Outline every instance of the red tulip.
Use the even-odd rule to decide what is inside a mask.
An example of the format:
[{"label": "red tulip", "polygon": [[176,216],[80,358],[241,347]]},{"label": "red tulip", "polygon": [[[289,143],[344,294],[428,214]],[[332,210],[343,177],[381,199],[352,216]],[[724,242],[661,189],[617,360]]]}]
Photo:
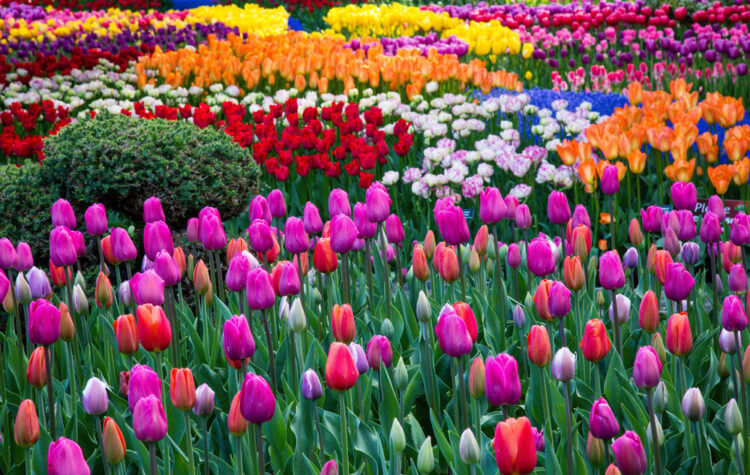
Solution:
[{"label": "red tulip", "polygon": [[693,345],[693,339],[690,327],[690,323],[686,312],[674,314],[668,320],[666,336],[666,343],[667,347],[671,353],[677,356],[683,356],[689,353]]},{"label": "red tulip", "polygon": [[196,392],[193,374],[189,368],[172,368],[170,374],[170,397],[173,405],[178,409],[184,411],[192,409],[196,401]]},{"label": "red tulip", "polygon": [[338,391],[345,391],[353,387],[356,383],[359,374],[357,370],[351,353],[345,344],[338,342],[333,342],[330,346],[325,369],[325,374],[326,384],[332,389]]},{"label": "red tulip", "polygon": [[45,386],[47,382],[46,374],[45,351],[44,347],[40,346],[33,351],[29,359],[26,375],[28,383],[37,388],[41,388]]},{"label": "red tulip", "polygon": [[138,306],[136,311],[138,332],[141,344],[146,351],[155,352],[160,352],[169,347],[171,340],[171,327],[169,321],[161,307],[148,304]]},{"label": "red tulip", "polygon": [[546,366],[549,362],[551,357],[551,348],[547,329],[542,325],[533,325],[530,329],[527,339],[527,348],[529,360],[534,364],[540,367]]},{"label": "red tulip", "polygon": [[349,304],[344,304],[340,306],[337,304],[333,306],[332,315],[332,321],[331,325],[335,339],[340,342],[347,344],[351,342],[354,338],[356,333],[356,327],[352,309]]},{"label": "red tulip", "polygon": [[526,474],[533,471],[536,465],[537,458],[535,445],[530,422],[525,416],[517,419],[509,418],[497,424],[493,442],[496,460],[499,470],[504,475]]},{"label": "red tulip", "polygon": [[606,328],[601,320],[597,319],[591,319],[586,324],[584,331],[583,337],[580,342],[580,346],[582,350],[584,357],[591,362],[598,362],[606,356],[611,348],[611,344],[607,335]]}]

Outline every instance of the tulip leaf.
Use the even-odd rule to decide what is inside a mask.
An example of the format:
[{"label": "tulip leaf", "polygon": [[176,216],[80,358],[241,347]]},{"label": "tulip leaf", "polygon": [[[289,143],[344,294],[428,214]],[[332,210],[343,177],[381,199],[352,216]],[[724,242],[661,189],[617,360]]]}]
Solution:
[{"label": "tulip leaf", "polygon": [[291,428],[294,433],[296,441],[295,452],[298,454],[305,453],[309,453],[315,446],[314,424],[315,412],[317,408],[315,401],[310,401],[306,399],[302,398],[296,406],[296,411],[291,426]]},{"label": "tulip leaf", "polygon": [[[412,345],[418,339],[419,333],[419,325],[415,315],[413,306],[409,302],[406,296],[403,292],[399,292],[399,297],[401,304],[401,314],[403,317],[405,324],[405,328],[407,332],[409,345]],[[413,301],[416,306],[416,299]]]},{"label": "tulip leaf", "polygon": [[277,401],[273,418],[263,425],[269,443],[269,447],[273,448],[271,460],[273,467],[278,470],[284,467],[287,461],[292,455],[292,451],[287,443],[286,424],[282,411]]},{"label": "tulip leaf", "polygon": [[452,449],[450,444],[443,433],[442,430],[436,420],[434,412],[431,409],[430,413],[430,417],[432,424],[433,432],[438,446],[441,453],[450,466],[452,466],[454,461]]},{"label": "tulip leaf", "polygon": [[358,424],[354,435],[353,444],[354,449],[366,458],[373,472],[383,474],[387,472],[385,461],[385,456],[382,444],[380,438],[372,428],[365,424]]}]

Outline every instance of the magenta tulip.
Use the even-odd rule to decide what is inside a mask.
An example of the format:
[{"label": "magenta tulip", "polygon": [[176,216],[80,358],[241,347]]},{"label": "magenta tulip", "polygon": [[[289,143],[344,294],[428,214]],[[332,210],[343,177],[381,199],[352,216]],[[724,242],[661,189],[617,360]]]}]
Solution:
[{"label": "magenta tulip", "polygon": [[340,213],[333,216],[330,223],[330,241],[331,249],[335,252],[342,254],[348,253],[352,248],[354,241],[357,237],[358,233],[357,229],[353,221],[345,213]]},{"label": "magenta tulip", "polygon": [[366,207],[365,203],[356,203],[353,212],[353,219],[358,231],[358,238],[367,239],[374,237],[377,231],[377,224],[370,221],[367,217]]},{"label": "magenta tulip", "polygon": [[260,425],[272,419],[275,411],[276,402],[275,397],[267,381],[263,377],[247,372],[240,393],[240,410],[243,417],[248,421],[256,425]]},{"label": "magenta tulip", "polygon": [[230,291],[238,292],[246,289],[247,277],[251,269],[251,264],[248,258],[243,253],[239,253],[233,257],[229,264],[227,271],[225,280],[227,287]]},{"label": "magenta tulip", "polygon": [[567,198],[564,193],[557,191],[552,191],[548,198],[547,210],[549,219],[551,223],[560,225],[561,224],[566,224],[571,217],[571,213]]},{"label": "magenta tulip", "polygon": [[646,472],[647,466],[647,460],[644,448],[638,435],[632,431],[627,431],[612,443],[612,448],[617,466],[622,475],[640,475]]},{"label": "magenta tulip", "polygon": [[485,392],[488,402],[493,405],[498,406],[517,404],[520,398],[521,390],[517,361],[510,355],[506,353],[502,353],[493,358],[492,356],[487,358],[485,366]]},{"label": "magenta tulip", "polygon": [[143,206],[143,219],[145,223],[150,223],[158,221],[166,222],[166,219],[161,202],[157,197],[153,196],[144,201]]},{"label": "magenta tulip", "polygon": [[247,320],[244,315],[234,315],[229,320],[225,321],[222,339],[224,351],[228,358],[235,361],[241,361],[254,355],[256,347],[252,333]]},{"label": "magenta tulip", "polygon": [[601,189],[603,194],[609,195],[613,195],[619,191],[619,180],[617,167],[614,165],[607,165],[604,169],[601,180]]},{"label": "magenta tulip", "polygon": [[112,250],[116,260],[123,262],[127,262],[136,259],[137,255],[137,251],[132,240],[126,230],[120,227],[112,229],[111,238]]},{"label": "magenta tulip", "polygon": [[179,265],[168,251],[163,250],[158,252],[153,268],[157,275],[164,281],[164,285],[168,287],[176,285],[181,279],[181,271]]},{"label": "magenta tulip", "polygon": [[11,241],[7,238],[2,238],[0,241],[0,269],[4,269],[6,270],[11,268],[15,265],[16,257],[16,250],[13,245]]},{"label": "magenta tulip", "polygon": [[663,210],[659,206],[651,205],[646,210],[640,209],[642,226],[645,232],[656,233],[661,232],[663,214]]},{"label": "magenta tulip", "polygon": [[297,267],[294,263],[287,261],[282,264],[281,273],[279,281],[279,295],[282,296],[299,295],[301,288],[301,284]]},{"label": "magenta tulip", "polygon": [[664,291],[668,299],[675,301],[681,301],[686,299],[689,295],[695,283],[694,279],[681,263],[673,263],[667,265],[665,277]]},{"label": "magenta tulip", "polygon": [[505,216],[507,209],[504,201],[499,189],[492,187],[487,187],[480,192],[480,218],[484,224],[495,224],[501,221]]},{"label": "magenta tulip", "polygon": [[549,291],[548,298],[548,308],[551,314],[556,317],[561,318],[569,314],[571,310],[571,293],[564,283],[556,281],[552,285]]},{"label": "magenta tulip", "polygon": [[721,319],[722,327],[726,330],[731,332],[744,330],[748,324],[748,318],[741,301],[736,295],[729,295],[724,298],[722,306]]},{"label": "magenta tulip", "polygon": [[603,288],[607,290],[616,290],[622,288],[625,284],[625,278],[622,264],[616,251],[606,251],[599,260],[599,279]]},{"label": "magenta tulip", "polygon": [[580,204],[577,204],[574,209],[573,214],[571,220],[571,228],[574,229],[580,225],[584,225],[590,228],[591,227],[591,223],[589,215],[584,205]]},{"label": "magenta tulip", "polygon": [[74,211],[71,205],[67,200],[60,198],[51,206],[51,216],[53,227],[63,226],[69,229],[74,229],[77,227],[77,223]]},{"label": "magenta tulip", "polygon": [[369,368],[379,371],[382,363],[386,368],[390,367],[392,363],[392,349],[389,341],[386,336],[378,335],[374,335],[367,344],[366,352],[366,356]]},{"label": "magenta tulip", "polygon": [[554,272],[556,267],[552,248],[549,242],[545,238],[538,237],[531,240],[527,252],[527,265],[530,271],[537,277],[544,277]]},{"label": "magenta tulip", "polygon": [[22,272],[27,271],[33,267],[34,263],[33,256],[31,252],[30,246],[25,242],[20,241],[17,245],[15,251],[15,257],[14,266],[17,271]]},{"label": "magenta tulip", "polygon": [[385,220],[385,226],[386,234],[388,242],[395,244],[400,244],[404,240],[405,236],[404,230],[400,218],[396,214],[392,214]]},{"label": "magenta tulip", "polygon": [[380,183],[375,182],[369,187],[366,193],[366,201],[365,199],[367,217],[370,222],[379,223],[385,221],[390,214],[391,199],[385,187]]},{"label": "magenta tulip", "polygon": [[149,304],[160,306],[164,303],[164,289],[165,281],[152,269],[142,273],[137,273],[133,275],[129,282],[130,287],[134,300],[137,305]]},{"label": "magenta tulip", "polygon": [[471,352],[473,342],[465,322],[456,312],[452,310],[441,315],[435,328],[435,332],[441,349],[444,353],[452,357],[457,358],[463,355]]},{"label": "magenta tulip", "polygon": [[152,443],[161,441],[167,435],[168,426],[165,411],[160,398],[152,394],[141,398],[137,403],[133,411],[133,428],[136,438],[142,442]]},{"label": "magenta tulip", "polygon": [[304,228],[308,235],[317,235],[322,231],[323,225],[318,208],[310,202],[306,202],[303,212],[303,218]]},{"label": "magenta tulip", "polygon": [[266,270],[262,268],[257,268],[249,272],[246,285],[247,297],[248,304],[252,310],[259,310],[271,308],[275,300],[275,292],[270,280],[270,276]]},{"label": "magenta tulip", "polygon": [[84,215],[86,225],[87,233],[93,236],[98,236],[106,233],[108,226],[106,210],[104,206],[98,202],[89,206]]},{"label": "magenta tulip", "polygon": [[728,284],[730,292],[743,293],[748,290],[748,279],[747,274],[743,268],[742,264],[738,263],[733,265],[730,269],[728,280]]},{"label": "magenta tulip", "polygon": [[149,366],[145,365],[136,364],[131,369],[129,373],[128,388],[127,396],[129,409],[133,412],[140,399],[152,395],[160,399],[161,397],[161,382],[158,376]]},{"label": "magenta tulip", "polygon": [[186,235],[186,239],[191,243],[196,243],[200,241],[199,228],[199,222],[198,218],[193,217],[188,220],[187,224]]},{"label": "magenta tulip", "polygon": [[601,396],[593,405],[590,413],[589,422],[589,428],[592,435],[598,439],[609,440],[616,436],[619,432],[619,424],[613,413],[607,401]]},{"label": "magenta tulip", "polygon": [[266,198],[261,195],[256,195],[252,200],[250,205],[249,212],[249,218],[251,223],[259,219],[265,221],[269,226],[272,221],[271,211]]},{"label": "magenta tulip", "polygon": [[310,247],[308,235],[305,230],[303,221],[296,217],[291,217],[286,220],[284,230],[284,244],[287,251],[291,254],[298,254],[306,252]]},{"label": "magenta tulip", "polygon": [[671,187],[671,194],[675,210],[683,210],[694,211],[697,203],[697,191],[695,185],[691,182],[686,183],[677,180]]},{"label": "magenta tulip", "polygon": [[155,221],[146,224],[144,231],[144,247],[145,253],[149,260],[154,261],[159,251],[166,250],[170,255],[174,252],[174,247],[171,233],[167,224],[163,221]]},{"label": "magenta tulip", "polygon": [[60,437],[55,441],[50,443],[47,456],[47,471],[48,475],[90,475],[90,469],[83,455],[81,447],[75,442],[64,437]]},{"label": "magenta tulip", "polygon": [[470,233],[468,227],[463,211],[460,207],[453,205],[451,198],[447,198],[448,201],[443,201],[447,199],[438,200],[434,210],[435,217],[440,233],[446,242],[451,245],[458,245],[469,241],[470,237]]},{"label": "magenta tulip", "polygon": [[730,241],[737,246],[741,246],[750,244],[750,217],[743,212],[739,212],[732,221],[730,228]]},{"label": "magenta tulip", "polygon": [[286,206],[283,194],[279,189],[274,189],[268,194],[267,201],[270,211],[272,218],[281,218],[285,216],[286,212]]},{"label": "magenta tulip", "polygon": [[700,238],[703,243],[714,243],[720,241],[722,232],[721,222],[718,216],[711,212],[706,212],[703,217],[700,228]]},{"label": "magenta tulip", "polygon": [[351,209],[347,192],[337,187],[330,192],[328,200],[328,204],[329,218],[332,219],[339,214],[343,214],[349,217],[351,216]]},{"label": "magenta tulip", "polygon": [[45,299],[41,298],[32,302],[29,307],[28,330],[28,337],[30,341],[36,345],[42,345],[44,346],[53,344],[59,339],[60,333],[60,309]]},{"label": "magenta tulip", "polygon": [[[50,257],[53,264],[58,267],[66,267],[75,264],[77,257],[77,252],[75,238],[70,230],[61,226],[56,226],[50,234],[49,243]],[[15,260],[15,250],[14,252],[14,262]],[[13,262],[11,266],[15,263]]]},{"label": "magenta tulip", "polygon": [[516,226],[520,229],[529,229],[532,224],[532,220],[530,210],[527,204],[522,204],[517,206],[515,216],[515,222]]},{"label": "magenta tulip", "polygon": [[206,250],[219,250],[224,248],[227,244],[227,240],[224,228],[220,217],[215,214],[206,214],[199,218],[199,235],[201,243]]},{"label": "magenta tulip", "polygon": [[517,209],[519,205],[519,200],[514,196],[509,194],[505,196],[504,201],[506,208],[505,220],[514,221]]},{"label": "magenta tulip", "polygon": [[273,248],[274,243],[274,239],[272,231],[268,223],[262,219],[255,219],[250,226],[248,230],[248,235],[251,247],[257,252],[264,253]]},{"label": "magenta tulip", "polygon": [[657,353],[651,346],[641,346],[637,352],[633,368],[633,378],[637,387],[642,388],[651,388],[655,387],[659,384],[662,365]]}]

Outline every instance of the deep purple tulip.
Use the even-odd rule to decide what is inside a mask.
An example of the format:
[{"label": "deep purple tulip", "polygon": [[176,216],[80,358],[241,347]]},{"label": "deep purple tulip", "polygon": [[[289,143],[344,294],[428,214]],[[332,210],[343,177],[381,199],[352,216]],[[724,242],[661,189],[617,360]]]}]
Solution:
[{"label": "deep purple tulip", "polygon": [[153,196],[144,201],[143,208],[143,219],[145,223],[150,223],[158,221],[166,222],[166,219],[161,202],[157,197]]},{"label": "deep purple tulip", "polygon": [[28,328],[28,337],[30,341],[36,345],[50,345],[54,343],[59,339],[60,333],[60,312],[58,308],[47,300],[40,298],[32,302],[29,307]]},{"label": "deep purple tulip", "polygon": [[181,281],[181,271],[179,265],[168,251],[162,250],[157,254],[153,269],[156,273],[164,282],[165,286],[170,287],[175,285]]},{"label": "deep purple tulip", "polygon": [[248,304],[252,310],[264,310],[272,307],[275,301],[275,293],[268,272],[264,269],[259,267],[253,270],[248,274],[246,288]]},{"label": "deep purple tulip", "polygon": [[722,229],[719,217],[715,214],[709,211],[704,214],[700,228],[700,238],[703,243],[717,243],[721,238]]},{"label": "deep purple tulip", "polygon": [[152,443],[161,441],[167,435],[168,425],[166,415],[161,399],[151,394],[140,399],[135,406],[133,413],[133,428],[136,438],[142,442]]},{"label": "deep purple tulip", "polygon": [[[66,267],[75,264],[77,258],[76,241],[70,230],[62,226],[57,226],[51,231],[49,241],[50,257],[53,264],[58,267]],[[13,262],[11,266],[15,263]]]},{"label": "deep purple tulip", "polygon": [[247,230],[251,248],[257,252],[264,253],[273,248],[274,242],[273,234],[268,222],[262,219],[255,219]]},{"label": "deep purple tulip", "polygon": [[173,254],[174,246],[171,233],[167,224],[163,221],[154,221],[146,224],[144,231],[144,247],[145,253],[149,260],[155,261],[158,251],[165,250],[171,255]]},{"label": "deep purple tulip", "polygon": [[69,229],[76,229],[77,223],[74,211],[71,205],[67,200],[60,198],[51,206],[51,217],[53,226],[63,226]]},{"label": "deep purple tulip", "polygon": [[267,381],[262,377],[251,373],[247,373],[243,382],[240,394],[240,410],[243,417],[248,421],[256,425],[260,425],[272,419],[275,411],[276,404],[275,397]]},{"label": "deep purple tulip", "polygon": [[370,370],[370,369],[366,354],[362,346],[355,342],[351,342],[348,346],[350,352],[354,360],[356,369],[361,376]]},{"label": "deep purple tulip", "polygon": [[528,247],[527,254],[527,265],[530,271],[537,277],[545,277],[555,271],[555,261],[552,248],[549,242],[540,236],[531,240]]},{"label": "deep purple tulip", "polygon": [[304,228],[304,224],[302,220],[296,217],[291,217],[286,220],[284,230],[284,244],[287,251],[291,254],[298,254],[306,252],[309,248],[309,238]]},{"label": "deep purple tulip", "polygon": [[106,233],[108,226],[106,210],[102,204],[94,203],[85,212],[84,217],[88,234],[94,236],[98,236]]},{"label": "deep purple tulip", "polygon": [[676,181],[671,187],[671,194],[675,210],[683,210],[694,211],[697,203],[697,193],[695,185],[691,182],[685,183],[686,182]]},{"label": "deep purple tulip", "polygon": [[249,218],[251,223],[259,219],[265,221],[270,227],[272,220],[271,211],[266,198],[261,195],[256,195],[252,200],[250,205],[249,212]]},{"label": "deep purple tulip", "polygon": [[736,295],[729,295],[724,298],[721,311],[722,327],[728,331],[742,331],[748,326],[748,318],[741,301]]},{"label": "deep purple tulip", "polygon": [[286,206],[283,194],[280,189],[274,189],[268,194],[267,201],[270,211],[272,218],[281,218],[285,216],[286,212]]},{"label": "deep purple tulip", "polygon": [[247,320],[244,315],[234,315],[229,320],[225,321],[222,338],[224,352],[229,359],[236,361],[241,361],[254,355],[256,347],[252,333]]},{"label": "deep purple tulip", "polygon": [[480,192],[480,218],[484,224],[495,224],[499,222],[504,218],[507,211],[503,198],[499,190],[493,187],[487,187]]},{"label": "deep purple tulip", "polygon": [[317,235],[322,231],[323,225],[318,208],[310,202],[306,202],[303,212],[303,222],[305,231],[310,235]]},{"label": "deep purple tulip", "polygon": [[686,299],[689,295],[695,283],[694,279],[681,263],[673,263],[667,265],[665,276],[665,283],[664,290],[666,295],[670,300],[679,302]]},{"label": "deep purple tulip", "polygon": [[435,332],[441,349],[444,353],[454,358],[458,358],[471,352],[473,342],[464,320],[454,311],[450,311],[441,315],[435,328]]},{"label": "deep purple tulip", "polygon": [[609,440],[615,437],[619,432],[619,424],[613,413],[613,412],[607,401],[602,396],[594,402],[590,413],[589,422],[589,426],[591,434],[598,439]]},{"label": "deep purple tulip", "polygon": [[571,217],[571,213],[567,198],[564,193],[557,191],[552,191],[548,198],[547,209],[548,217],[551,223],[560,225],[561,224],[566,224]]},{"label": "deep purple tulip", "polygon": [[23,272],[27,271],[33,267],[34,263],[33,256],[29,245],[25,242],[22,241],[17,244],[15,251],[15,257],[14,268],[19,272]]},{"label": "deep purple tulip", "polygon": [[647,466],[647,460],[644,448],[638,435],[632,431],[627,431],[613,442],[611,447],[615,457],[616,465],[622,475],[640,475],[646,472]]},{"label": "deep purple tulip", "polygon": [[136,364],[131,369],[129,373],[128,392],[127,396],[129,408],[132,413],[140,399],[152,395],[160,399],[161,397],[161,381],[156,373],[149,366],[145,365]]},{"label": "deep purple tulip", "polygon": [[333,216],[330,223],[330,243],[332,251],[342,254],[347,254],[352,248],[354,241],[357,237],[358,233],[356,226],[350,217],[343,213],[340,213]]},{"label": "deep purple tulip", "polygon": [[365,199],[367,217],[370,222],[379,223],[385,221],[390,214],[391,199],[385,187],[379,183],[373,183],[368,189],[366,193],[366,201]]},{"label": "deep purple tulip", "polygon": [[349,217],[351,216],[351,208],[347,192],[337,187],[330,192],[328,200],[328,204],[329,218],[331,219],[339,214],[343,214]]},{"label": "deep purple tulip", "polygon": [[502,353],[494,357],[491,356],[487,358],[485,366],[485,392],[488,402],[495,406],[499,406],[517,404],[520,398],[521,390],[517,361],[510,355],[506,353]]},{"label": "deep purple tulip", "polygon": [[625,284],[625,278],[622,264],[616,251],[606,251],[599,260],[599,279],[603,288],[607,290],[616,290],[622,288]]},{"label": "deep purple tulip", "polygon": [[549,291],[548,298],[548,307],[551,314],[556,317],[561,318],[569,314],[571,310],[571,293],[564,283],[556,281],[552,285]]},{"label": "deep purple tulip", "polygon": [[134,274],[129,281],[130,288],[136,305],[150,304],[160,306],[164,304],[164,289],[165,281],[152,269],[145,272]]}]

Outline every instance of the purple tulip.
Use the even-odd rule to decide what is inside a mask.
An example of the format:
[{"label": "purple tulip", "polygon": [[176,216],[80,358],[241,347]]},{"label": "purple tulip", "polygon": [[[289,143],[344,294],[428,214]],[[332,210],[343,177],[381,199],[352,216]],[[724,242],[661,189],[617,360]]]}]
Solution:
[{"label": "purple tulip", "polygon": [[379,183],[373,183],[368,189],[366,193],[366,201],[365,199],[367,217],[370,222],[379,223],[385,221],[390,214],[391,199],[387,191],[383,185]]},{"label": "purple tulip", "polygon": [[199,218],[199,235],[201,244],[208,250],[219,250],[224,248],[227,244],[227,240],[224,228],[221,219],[218,215],[211,213],[207,213],[200,217]]},{"label": "purple tulip", "polygon": [[388,242],[395,244],[399,244],[405,239],[404,230],[400,218],[396,214],[392,214],[385,220],[385,226],[386,234]]},{"label": "purple tulip", "polygon": [[33,267],[34,263],[33,256],[29,245],[25,242],[20,241],[17,245],[15,251],[15,255],[14,268],[19,272],[23,272],[27,271]]},{"label": "purple tulip", "polygon": [[591,224],[590,218],[586,209],[584,205],[580,204],[577,204],[573,212],[571,226],[572,230],[579,225],[584,225],[590,228]]},{"label": "purple tulip", "polygon": [[[54,265],[58,267],[66,267],[75,264],[77,258],[76,241],[70,230],[62,226],[57,226],[51,231],[49,241],[50,257]],[[15,260],[15,249],[14,251],[14,262]],[[13,262],[11,266],[15,263]]]},{"label": "purple tulip", "polygon": [[721,318],[722,320],[722,327],[728,331],[742,331],[748,326],[748,318],[741,301],[736,295],[729,295],[724,298],[722,306]]},{"label": "purple tulip", "polygon": [[520,229],[529,229],[532,224],[532,220],[529,207],[525,204],[517,205],[515,216],[515,222],[516,226]]},{"label": "purple tulip", "polygon": [[90,469],[83,455],[81,447],[75,442],[64,437],[60,437],[49,445],[47,457],[47,473],[50,475],[66,475],[70,474],[81,475],[90,475]]},{"label": "purple tulip", "polygon": [[229,320],[225,321],[222,338],[224,352],[228,358],[234,361],[241,361],[254,355],[256,347],[252,333],[247,320],[244,315],[234,315]]},{"label": "purple tulip", "polygon": [[589,422],[589,426],[591,434],[598,439],[609,440],[615,437],[619,432],[619,424],[613,413],[607,401],[601,396],[593,405],[590,413]]},{"label": "purple tulip", "polygon": [[129,373],[128,392],[127,396],[129,408],[132,413],[140,399],[152,395],[159,399],[161,398],[161,381],[158,376],[149,366],[145,365],[136,364],[131,369]]},{"label": "purple tulip", "polygon": [[435,207],[435,217],[440,233],[446,242],[451,245],[458,245],[469,241],[470,237],[470,233],[468,227],[463,211],[460,207],[454,205],[450,202],[439,200]]},{"label": "purple tulip", "polygon": [[370,368],[368,360],[364,350],[361,345],[355,342],[351,342],[348,346],[350,353],[351,353],[355,363],[355,366],[359,374],[362,375],[369,371]]},{"label": "purple tulip", "polygon": [[268,222],[262,219],[255,219],[248,229],[248,235],[251,247],[257,252],[264,253],[273,248],[274,242],[273,234]]},{"label": "purple tulip", "polygon": [[205,382],[196,389],[196,401],[192,411],[199,417],[207,417],[214,411],[215,401],[215,393]]},{"label": "purple tulip", "polygon": [[253,270],[248,274],[246,286],[247,300],[249,305],[252,310],[264,310],[272,307],[275,301],[275,293],[268,272],[264,269],[259,267]]},{"label": "purple tulip", "polygon": [[653,388],[659,384],[662,364],[655,350],[650,346],[641,346],[637,352],[633,368],[633,378],[637,387],[642,388]]},{"label": "purple tulip", "polygon": [[296,217],[291,217],[286,220],[284,230],[284,244],[287,251],[291,254],[298,254],[306,252],[309,248],[309,238],[304,228],[304,224],[302,220]]},{"label": "purple tulip", "polygon": [[742,246],[750,243],[750,218],[744,212],[739,212],[732,221],[730,228],[730,241],[737,246]]},{"label": "purple tulip", "polygon": [[152,443],[161,441],[167,435],[168,425],[164,408],[162,405],[161,399],[152,394],[140,399],[135,406],[133,413],[133,428],[136,438],[142,442]]},{"label": "purple tulip", "polygon": [[96,203],[90,206],[85,212],[84,217],[88,235],[97,236],[105,234],[108,228],[107,216],[105,208],[102,204]]},{"label": "purple tulip", "polygon": [[617,467],[623,475],[640,475],[646,472],[647,466],[646,454],[640,439],[636,433],[632,431],[627,431],[613,442],[611,447],[614,454]]},{"label": "purple tulip", "polygon": [[67,200],[60,198],[51,206],[51,217],[53,226],[57,227],[62,226],[71,229],[76,229],[77,223],[74,211],[71,205]]},{"label": "purple tulip", "polygon": [[520,267],[521,263],[521,256],[519,248],[516,243],[511,243],[508,248],[506,259],[508,266],[513,269]]},{"label": "purple tulip", "polygon": [[745,293],[748,289],[748,278],[742,264],[738,263],[733,265],[730,269],[728,280],[728,284],[730,292]]},{"label": "purple tulip", "polygon": [[694,211],[697,203],[697,191],[695,185],[691,182],[687,183],[678,181],[671,186],[671,194],[675,210],[683,210]]},{"label": "purple tulip", "polygon": [[343,214],[350,218],[351,214],[351,209],[347,192],[339,188],[336,188],[331,191],[329,195],[328,202],[329,218],[332,219],[339,214]]},{"label": "purple tulip", "polygon": [[279,295],[282,296],[299,295],[301,288],[301,284],[297,267],[294,263],[287,261],[282,264],[281,273],[279,281]]},{"label": "purple tulip", "polygon": [[473,342],[465,322],[456,312],[452,310],[441,315],[435,328],[435,332],[441,349],[444,353],[454,358],[458,358],[471,352]]},{"label": "purple tulip", "polygon": [[31,303],[29,308],[28,329],[28,337],[30,341],[36,345],[41,345],[45,346],[53,344],[59,339],[60,333],[60,312],[57,306],[42,298],[39,298]]},{"label": "purple tulip", "polygon": [[82,404],[86,413],[90,415],[100,415],[106,413],[109,404],[107,392],[107,387],[105,382],[95,377],[91,377],[87,382],[82,392]]},{"label": "purple tulip", "polygon": [[160,221],[166,222],[166,219],[161,202],[157,197],[153,196],[144,201],[143,206],[143,218],[144,222],[148,224],[153,222]]},{"label": "purple tulip", "polygon": [[323,396],[323,389],[318,374],[312,369],[308,369],[303,373],[301,385],[301,392],[304,398],[308,400],[316,400]]},{"label": "purple tulip", "polygon": [[250,205],[249,212],[249,218],[251,223],[259,219],[265,221],[270,227],[272,220],[271,211],[266,198],[261,195],[256,195],[252,200]]},{"label": "purple tulip", "polygon": [[159,251],[166,250],[170,255],[174,252],[174,247],[171,233],[167,224],[163,221],[154,221],[146,224],[144,231],[144,248],[146,256],[152,261],[154,262]]},{"label": "purple tulip", "polygon": [[358,234],[357,228],[350,217],[343,213],[340,213],[333,216],[330,223],[330,244],[333,251],[344,255],[350,251]]},{"label": "purple tulip", "polygon": [[602,174],[601,183],[601,189],[604,194],[609,195],[613,195],[619,191],[619,180],[617,167],[614,165],[607,165],[604,170]]},{"label": "purple tulip", "polygon": [[[51,292],[51,286],[48,277],[44,271],[33,266],[25,275],[29,285],[32,299],[47,298]],[[4,295],[1,283],[0,285],[0,296]]]},{"label": "purple tulip", "polygon": [[641,209],[640,213],[641,215],[641,224],[645,232],[656,233],[661,232],[663,214],[663,210],[657,206],[650,206],[645,210]]},{"label": "purple tulip", "polygon": [[671,300],[679,302],[686,299],[689,295],[695,283],[694,279],[681,263],[673,263],[668,264],[665,275],[665,283],[664,290],[667,297]]},{"label": "purple tulip", "polygon": [[303,212],[303,222],[305,231],[310,235],[317,235],[322,231],[323,225],[318,208],[310,202],[306,202]]},{"label": "purple tulip", "polygon": [[499,190],[493,187],[487,187],[480,192],[480,218],[484,224],[495,224],[499,222],[504,218],[507,211],[503,198]]},{"label": "purple tulip", "polygon": [[564,283],[556,281],[552,285],[549,291],[548,298],[548,307],[551,314],[556,317],[561,318],[569,314],[571,310],[571,293]]},{"label": "purple tulip", "polygon": [[273,393],[267,381],[262,377],[251,373],[247,373],[243,382],[240,394],[240,410],[243,417],[248,421],[256,425],[260,425],[272,419],[275,411],[276,401]]},{"label": "purple tulip", "polygon": [[607,290],[616,290],[622,288],[625,284],[625,280],[623,268],[619,256],[616,251],[606,251],[599,260],[599,277],[602,287]]},{"label": "purple tulip", "polygon": [[517,207],[519,206],[519,200],[514,196],[509,194],[504,197],[504,201],[506,208],[505,220],[514,221],[515,219]]},{"label": "purple tulip", "polygon": [[2,238],[0,241],[0,269],[6,270],[14,267],[16,259],[16,250],[11,241],[7,238]]},{"label": "purple tulip", "polygon": [[129,281],[130,288],[136,305],[150,304],[160,306],[164,304],[164,289],[165,281],[152,269],[145,272],[134,274]]},{"label": "purple tulip", "polygon": [[495,406],[499,406],[517,404],[520,398],[521,390],[517,361],[510,355],[506,353],[502,353],[494,357],[488,357],[485,366],[485,391],[488,402]]},{"label": "purple tulip", "polygon": [[703,243],[715,243],[721,240],[722,229],[720,220],[718,216],[712,212],[709,211],[704,214],[700,229],[700,238]]},{"label": "purple tulip", "polygon": [[549,242],[540,236],[531,240],[528,247],[527,254],[527,265],[530,271],[537,277],[544,277],[554,272],[556,266],[552,248]]},{"label": "purple tulip", "polygon": [[166,249],[158,252],[153,268],[156,273],[164,282],[165,286],[170,287],[175,285],[181,281],[181,271],[179,266],[171,254]]},{"label": "purple tulip", "polygon": [[286,212],[286,206],[283,194],[279,189],[274,189],[268,194],[267,201],[270,211],[272,218],[281,218],[285,216]]},{"label": "purple tulip", "polygon": [[247,276],[251,269],[251,264],[247,257],[241,253],[234,256],[230,262],[227,271],[225,280],[227,287],[230,291],[238,292],[243,290],[246,288]]},{"label": "purple tulip", "polygon": [[557,191],[552,191],[548,198],[547,209],[548,217],[551,223],[560,225],[561,224],[565,224],[571,219],[571,213],[567,198],[564,193]]},{"label": "purple tulip", "polygon": [[116,259],[121,262],[127,262],[136,259],[137,255],[137,251],[132,240],[126,230],[118,227],[113,229],[111,235],[111,240],[113,252]]},{"label": "purple tulip", "polygon": [[709,198],[707,206],[707,211],[714,213],[722,221],[726,218],[726,214],[725,209],[722,198],[715,194]]},{"label": "purple tulip", "polygon": [[377,231],[377,224],[370,221],[367,217],[366,205],[359,202],[355,204],[353,212],[353,219],[358,231],[358,238],[367,239],[374,237]]},{"label": "purple tulip", "polygon": [[381,363],[388,369],[392,363],[392,349],[389,340],[384,335],[374,335],[367,344],[366,352],[366,356],[369,367],[374,370],[379,371],[381,367]]}]

